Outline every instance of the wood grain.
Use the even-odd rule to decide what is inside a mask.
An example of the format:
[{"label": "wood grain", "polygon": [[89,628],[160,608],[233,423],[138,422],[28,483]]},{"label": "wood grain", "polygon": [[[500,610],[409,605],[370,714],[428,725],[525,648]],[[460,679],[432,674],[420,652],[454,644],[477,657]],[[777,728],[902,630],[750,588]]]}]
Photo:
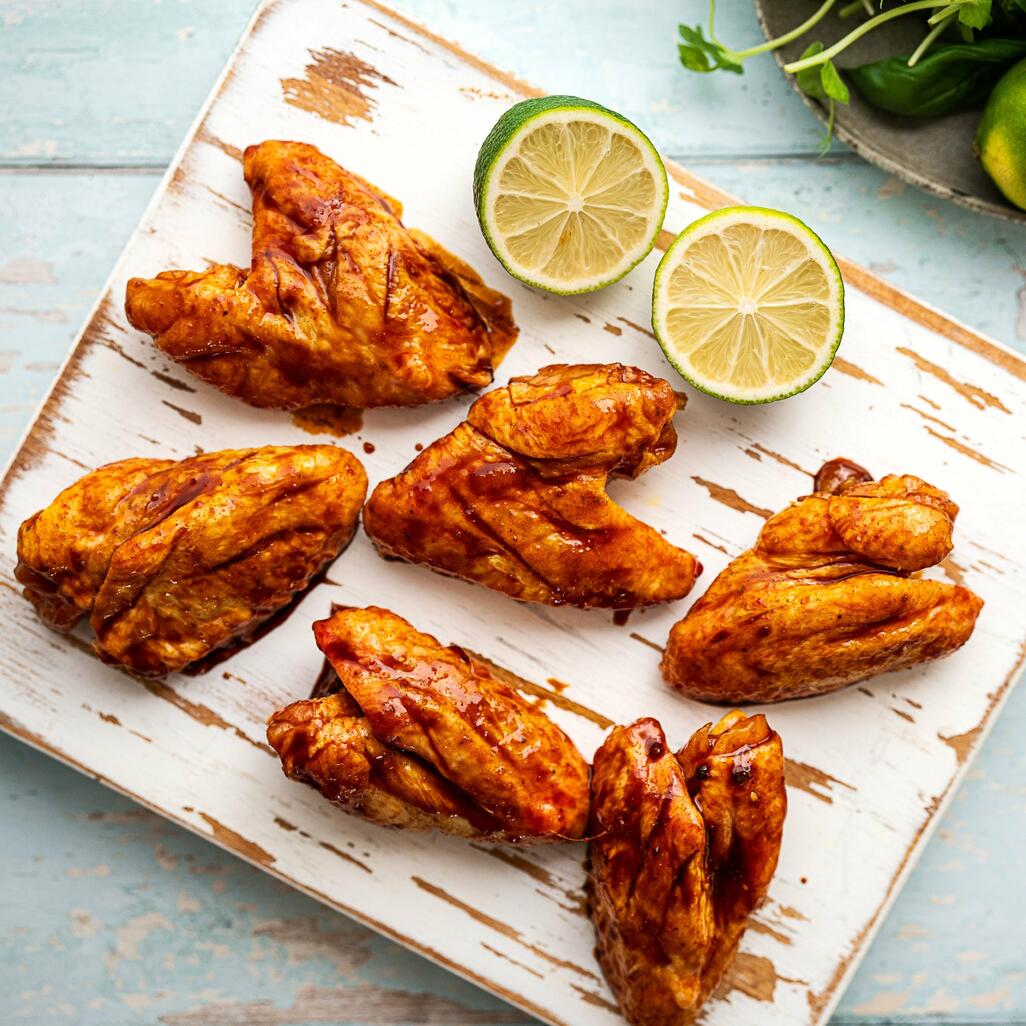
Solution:
[{"label": "wood grain", "polygon": [[[768,912],[796,909],[805,918],[787,946],[765,931],[747,940],[741,985],[714,1009],[714,1022],[793,1021],[797,1010],[825,1013],[953,782],[959,754],[943,739],[984,730],[992,690],[1021,657],[1022,557],[995,526],[1015,513],[1015,481],[987,485],[984,468],[928,434],[914,412],[886,405],[873,438],[853,431],[874,384],[833,371],[801,404],[737,415],[697,397],[681,421],[686,443],[674,463],[634,486],[629,505],[673,535],[683,522],[737,550],[752,539],[760,512],[777,508],[800,489],[789,467],[811,467],[838,448],[878,469],[914,469],[959,493],[994,495],[987,511],[964,511],[960,544],[1002,551],[1000,576],[975,563],[967,578],[990,602],[981,629],[989,644],[973,651],[974,686],[965,687],[957,658],[927,672],[892,678],[869,694],[897,693],[922,707],[896,718],[887,702],[852,693],[773,711],[794,761],[850,786],[833,788],[830,804],[798,787],[785,857]],[[313,657],[302,624],[291,622],[230,665],[234,677],[171,682],[230,729],[203,722],[49,637],[8,591],[2,598],[17,644],[4,658],[16,692],[3,700],[18,709],[11,728],[48,746],[320,898],[363,918],[553,1021],[616,1021],[591,983],[590,936],[578,913],[510,883],[510,867],[439,839],[397,840],[340,816],[275,777],[258,744],[263,714],[301,689]],[[202,127],[202,140],[186,150],[115,275],[115,290],[125,274],[209,259],[245,259],[245,199],[234,154],[253,137],[246,119],[253,96],[267,97],[259,129],[310,138],[329,152],[359,154],[350,164],[405,200],[408,216],[484,268],[490,266],[464,198],[450,195],[484,131],[507,100],[483,70],[440,55],[437,43],[391,27],[386,14],[369,21],[355,3],[342,11],[301,0],[311,15],[295,23],[318,26],[317,41],[278,28],[270,46],[273,6],[241,54]],[[176,376],[121,320],[115,304],[102,306],[7,483],[0,520],[6,550],[19,517],[47,500],[54,489],[130,440],[178,455],[201,443],[233,444],[300,437],[291,422],[248,410],[201,389],[190,395],[162,380]],[[626,631],[594,616],[523,609],[411,568],[380,563],[365,544],[352,549],[303,606],[312,617],[335,598],[383,601],[445,637],[475,645],[525,679],[568,680],[567,698],[611,721],[653,711],[680,735],[706,717],[706,710],[666,695],[644,644],[615,655]],[[994,406],[980,408],[897,353],[893,339],[1021,416],[1024,396],[985,342],[964,345],[944,331],[852,293],[848,341],[891,394],[922,394],[970,448],[1008,444],[1021,457],[1021,443]],[[504,371],[515,373],[586,346],[590,358],[625,358],[659,372],[665,365],[644,332],[605,333],[600,326],[645,323],[644,290],[630,287],[652,268],[652,259],[620,288],[555,307],[532,293],[514,295],[525,334]],[[377,89],[374,117],[343,126],[282,102],[285,82],[301,77],[315,51],[350,52],[397,85]],[[388,472],[460,417],[455,404],[409,417],[383,410],[367,417],[361,436],[373,439],[372,478]],[[426,180],[402,158],[456,124],[467,137],[440,181]],[[569,895],[580,891],[577,853],[545,852],[544,869]],[[446,936],[439,950],[438,922],[466,908],[478,912],[481,937]],[[689,178],[691,201],[675,199],[670,228],[680,227],[717,193]],[[554,714],[589,751],[602,733],[595,722],[558,707]],[[115,388],[147,400],[97,419],[101,398]],[[645,614],[640,637],[661,639],[679,608]],[[437,100],[435,120],[422,117],[404,81]],[[55,703],[49,680],[75,680],[75,703]],[[917,465],[891,468],[893,434],[909,438],[905,455]],[[744,497],[741,510],[699,485],[695,477]],[[374,856],[360,868],[335,855],[350,845]],[[865,808],[874,814],[851,841],[851,817]],[[130,770],[134,758],[145,758],[152,774],[141,782]],[[701,557],[714,571],[725,559],[713,543]],[[822,723],[826,715],[845,729],[825,738]],[[780,459],[752,460],[755,444]],[[864,738],[873,738],[874,761],[865,760]],[[68,427],[89,422],[88,439]],[[774,1005],[762,1001],[772,977]],[[210,208],[210,189],[227,200]]]},{"label": "wood grain", "polygon": [[[0,71],[5,81],[19,81],[18,103],[8,104],[0,115],[0,160],[23,166],[136,166],[165,168],[257,3],[253,0],[224,0],[202,7],[182,2],[153,4],[133,0],[31,5],[16,2],[0,24]],[[601,99],[610,93],[610,79],[620,74],[627,53],[642,55],[625,114],[650,126],[650,134],[670,153],[714,156],[733,152],[740,137],[750,142],[749,154],[815,154],[821,130],[767,58],[746,69],[745,84],[774,115],[789,111],[798,116],[751,119],[746,108],[715,103],[727,91],[710,76],[693,83],[675,73],[666,89],[667,68],[676,68],[677,23],[704,17],[705,11],[678,10],[660,0],[644,0],[628,7],[616,0],[592,0],[574,19],[574,50],[592,57],[577,64],[573,78],[550,82],[566,72],[564,42],[552,28],[565,23],[555,10],[494,3],[467,6],[418,0],[404,4],[417,18],[432,19],[439,34],[465,40],[469,32],[473,50],[487,43],[495,66],[515,69],[526,78]],[[718,28],[734,41],[759,41],[753,13],[743,5],[725,4],[718,13]],[[133,82],[131,104],[125,104],[124,82]],[[417,38],[394,22],[389,30]],[[692,102],[697,84],[700,103]]]}]

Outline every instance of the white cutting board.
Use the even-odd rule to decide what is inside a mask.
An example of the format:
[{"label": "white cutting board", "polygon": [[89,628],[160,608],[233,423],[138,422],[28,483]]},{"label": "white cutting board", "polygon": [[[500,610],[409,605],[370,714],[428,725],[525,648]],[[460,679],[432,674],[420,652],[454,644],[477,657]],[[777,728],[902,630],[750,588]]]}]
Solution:
[{"label": "white cutting board", "polygon": [[[648,332],[650,287],[658,250],[620,284],[590,297],[560,298],[536,294],[508,279],[489,254],[474,219],[470,182],[477,147],[500,112],[531,89],[374,4],[328,0],[278,0],[259,11],[134,236],[64,370],[9,468],[0,495],[0,610],[4,620],[0,720],[5,729],[553,1023],[600,1026],[621,1022],[594,960],[592,929],[582,910],[583,846],[488,850],[450,838],[390,832],[347,816],[308,789],[286,781],[262,737],[271,711],[307,693],[321,662],[308,626],[335,602],[389,606],[424,630],[482,653],[551,693],[548,709],[590,757],[609,724],[654,714],[676,745],[720,711],[675,696],[660,681],[657,650],[690,600],[638,614],[619,627],[608,613],[523,606],[485,589],[378,558],[362,533],[285,624],[207,675],[144,685],[89,656],[83,635],[66,640],[42,627],[12,579],[17,525],[89,468],[128,455],[183,457],[201,449],[310,441],[287,414],[251,409],[208,388],[166,360],[125,322],[121,303],[127,277],[215,261],[248,262],[250,215],[238,154],[247,144],[274,137],[307,140],[405,203],[405,221],[430,233],[512,295],[521,333],[497,380],[556,361],[624,361],[673,378]],[[779,870],[724,988],[705,1016],[707,1026],[783,1026],[824,1021],[1021,666],[1026,635],[1026,490],[1016,471],[1026,465],[1026,362],[845,264],[847,330],[836,365],[809,393],[775,406],[741,409],[695,394],[677,422],[683,440],[674,458],[635,482],[615,482],[613,496],[706,564],[696,596],[730,557],[750,545],[767,515],[810,488],[810,475],[826,457],[848,456],[878,473],[911,471],[944,488],[962,505],[955,551],[942,572],[978,591],[987,602],[969,646],[943,662],[826,696],[770,708],[789,758],[790,807]],[[365,462],[372,486],[461,419],[470,397],[421,409],[369,411],[358,434],[340,440]],[[666,227],[670,233],[730,198],[674,166]]]}]

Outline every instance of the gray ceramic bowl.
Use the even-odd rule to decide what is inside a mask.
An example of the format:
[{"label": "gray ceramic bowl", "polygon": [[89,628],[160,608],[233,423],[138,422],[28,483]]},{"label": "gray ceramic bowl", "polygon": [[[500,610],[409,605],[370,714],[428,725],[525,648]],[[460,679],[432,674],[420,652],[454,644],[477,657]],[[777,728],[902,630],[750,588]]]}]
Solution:
[{"label": "gray ceramic bowl", "polygon": [[[918,187],[978,211],[1013,220],[1026,221],[1026,213],[1008,203],[986,175],[972,151],[980,110],[972,110],[936,118],[897,117],[868,106],[852,87],[850,105],[837,105],[835,135],[862,157]],[[896,20],[867,35],[838,58],[838,69],[913,51],[925,32],[924,20],[912,15]],[[759,19],[768,39],[785,33],[806,19],[817,5],[811,0],[755,0]],[[806,36],[774,53],[780,65],[797,59],[809,43],[818,38],[828,47],[858,24],[853,20],[843,20],[832,13]],[[804,101],[825,124],[827,115],[824,106],[798,90]],[[796,88],[794,76],[787,76]]]}]

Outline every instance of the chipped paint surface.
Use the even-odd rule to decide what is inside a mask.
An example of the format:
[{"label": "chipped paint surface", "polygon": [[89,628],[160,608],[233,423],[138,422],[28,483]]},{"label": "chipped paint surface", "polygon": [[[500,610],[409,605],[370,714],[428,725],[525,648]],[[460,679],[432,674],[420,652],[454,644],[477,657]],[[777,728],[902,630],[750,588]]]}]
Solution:
[{"label": "chipped paint surface", "polygon": [[550,679],[549,686],[537,684],[511,671],[480,654],[467,649],[468,653],[475,659],[483,664],[498,678],[522,693],[534,697],[580,717],[606,730],[615,724],[609,717],[565,696],[566,686]]},{"label": "chipped paint surface", "polygon": [[973,384],[957,380],[949,371],[927,359],[914,351],[899,345],[897,351],[911,360],[919,370],[934,377],[952,389],[969,403],[979,409],[993,408],[1007,414],[1012,413],[1000,398]]},{"label": "chipped paint surface", "polygon": [[804,792],[827,804],[833,804],[832,791],[838,787],[852,791],[856,790],[854,786],[841,780],[822,770],[794,759],[785,759],[785,779],[788,786]]},{"label": "chipped paint surface", "polygon": [[[0,752],[13,751],[11,800],[25,826],[4,854],[19,879],[36,880],[31,908],[18,904],[10,966],[17,1020],[111,1023],[125,1018],[206,1023],[359,1022],[522,1022],[522,1015],[354,925],[378,956],[342,972],[329,958],[291,956],[286,946],[256,947],[273,939],[256,933],[258,924],[308,923],[312,934],[339,932],[342,919],[53,764],[4,739]],[[1001,840],[1021,834],[1026,815],[1020,782],[1026,773],[1017,739],[1026,723],[1016,695],[873,948],[842,1006],[843,1021],[932,1020],[945,1014],[959,1022],[1020,1022],[1026,1019],[1026,990],[1021,965],[1022,898],[1001,884],[1025,876],[1020,849]],[[818,227],[837,248],[998,338],[1014,339],[1026,232],[975,217],[902,187],[857,161],[715,161],[704,167],[690,158],[693,168],[738,195],[790,209]],[[0,193],[13,276],[35,280],[5,281],[0,266],[0,345],[12,353],[2,389],[13,398],[0,409],[0,440],[10,446],[51,375],[155,181],[153,176],[102,175],[5,180]],[[745,88],[677,73],[671,56],[654,71],[649,60],[634,76],[621,73],[632,53],[661,54],[680,14],[660,9],[641,17],[622,6],[591,8],[579,22],[581,55],[560,49],[558,66],[580,92],[606,100],[648,127],[663,148],[684,155],[759,152],[812,149],[819,130],[795,102],[769,62],[746,71]],[[14,160],[81,160],[105,147],[126,161],[166,161],[204,91],[196,48],[207,46],[209,82],[247,16],[249,4],[231,0],[200,16],[185,5],[107,4],[104,15],[132,38],[132,48],[110,65],[124,81],[123,62],[140,61],[134,82],[154,80],[145,62],[184,62],[176,80],[188,88],[141,97],[139,123],[104,114],[88,125],[103,75],[76,74],[74,46],[61,50],[62,73],[74,77],[85,116],[29,134],[20,127],[47,90],[27,89],[33,101],[0,114],[0,126],[12,126]],[[525,47],[522,17],[514,6],[487,15],[462,5],[406,0],[412,15],[540,82],[551,81],[553,56],[539,33]],[[155,928],[138,940],[139,959],[120,959],[118,980],[106,975],[102,953],[118,949],[117,930],[155,911],[175,928]],[[748,5],[721,5],[719,27],[725,38],[755,37]],[[8,29],[45,24],[45,6],[16,5],[3,13]],[[613,76],[599,55],[610,32],[621,42]],[[76,965],[74,976],[59,982],[48,969],[56,953]],[[940,396],[924,381],[932,398],[908,398],[922,410],[938,413]],[[205,865],[203,886],[183,874],[192,857]],[[778,934],[790,906],[761,913]],[[160,446],[143,426],[133,444],[150,453]],[[32,211],[67,202],[64,217],[35,218]],[[63,815],[56,800],[64,781],[77,788]],[[61,31],[76,38],[73,22],[38,32],[49,44]],[[871,376],[877,368],[844,349],[844,358]],[[959,419],[946,403],[944,433],[953,437]],[[218,138],[216,150],[238,160],[239,147]],[[958,440],[995,460],[984,439]],[[850,206],[861,196],[877,198],[852,219]],[[763,97],[766,117],[750,118],[752,98]],[[63,114],[70,90],[61,88],[54,110]],[[635,638],[662,637],[643,621]],[[157,842],[137,826],[145,821],[163,834]],[[126,907],[125,895],[140,889],[148,896]],[[210,43],[225,22],[220,56]],[[100,864],[112,866],[112,876],[88,875]],[[118,114],[122,89],[107,87]],[[0,48],[0,64],[23,48]],[[754,496],[740,480],[729,480],[743,496]],[[148,354],[126,352],[125,360],[148,361]],[[546,680],[546,671],[526,669],[532,680]],[[7,77],[38,74],[22,65]],[[960,754],[949,729],[942,740]],[[162,136],[164,150],[145,149]],[[880,404],[866,390],[868,410]],[[951,460],[972,459],[952,448]],[[71,470],[83,461],[67,453]],[[89,807],[94,819],[74,819]],[[120,130],[129,145],[116,149]]]},{"label": "chipped paint surface", "polygon": [[350,125],[354,119],[372,120],[371,113],[375,103],[370,92],[383,83],[394,86],[393,80],[356,55],[328,48],[309,52],[313,61],[306,65],[304,78],[282,78],[281,85],[286,102],[298,108],[342,125]]},{"label": "chipped paint surface", "polygon": [[836,356],[831,367],[858,380],[864,381],[873,384],[882,386],[884,384],[879,379],[850,361],[841,356]]},{"label": "chipped paint surface", "polygon": [[[296,695],[289,685],[298,648],[282,627],[261,657],[255,650],[233,660],[230,688],[208,678],[188,681],[190,699],[235,730],[208,731],[194,711],[172,703],[196,725],[180,721],[179,729],[199,731],[200,747],[185,745],[193,769],[223,781],[219,789],[197,792],[195,781],[180,780],[169,765],[144,781],[142,796],[237,854],[368,921],[554,1021],[592,1023],[609,1009],[593,964],[588,924],[580,924],[580,864],[569,849],[549,855],[561,863],[559,897],[509,877],[497,891],[482,884],[497,869],[469,851],[450,852],[438,860],[427,851],[433,839],[406,837],[397,852],[380,833],[359,835],[359,825],[347,822],[345,835],[360,850],[354,855],[324,834],[331,812],[276,778],[273,784],[252,761],[263,761],[263,750],[250,739],[258,736],[267,710]],[[789,737],[795,794],[791,833],[814,837],[838,829],[859,803],[876,801],[887,814],[873,835],[855,836],[852,855],[861,861],[857,879],[841,890],[830,885],[833,863],[807,862],[816,846],[800,841],[774,883],[774,900],[800,906],[805,917],[782,946],[784,932],[761,920],[762,929],[753,931],[737,963],[737,981],[728,999],[709,1010],[723,1024],[749,1015],[748,1001],[770,1006],[778,1019],[808,1005],[817,1014],[830,1006],[895,887],[893,873],[909,862],[912,849],[902,847],[901,837],[913,840],[924,833],[950,781],[950,753],[939,740],[948,721],[934,713],[915,718],[916,732],[902,733],[858,700],[844,718],[853,728],[860,717],[893,762],[919,758],[919,772],[897,787],[872,763],[844,764],[857,784],[841,780],[838,743],[827,745],[820,718],[798,703],[774,712],[774,720]],[[659,684],[649,655],[649,678],[637,648],[625,662],[615,647],[597,658],[593,630],[573,611],[493,610],[494,600],[476,596],[473,609],[444,597],[460,583],[422,577],[414,583],[407,578],[418,569],[381,563],[358,538],[337,577],[341,583],[324,582],[349,601],[380,601],[400,609],[415,603],[427,626],[437,630],[432,618],[462,623],[463,636],[488,640],[488,653],[511,667],[518,685],[553,707],[553,713],[587,750],[609,723],[656,712],[683,741],[707,710],[688,709],[687,723],[680,722],[687,707]],[[814,464],[821,455],[808,431],[774,429],[773,423],[744,424],[727,408],[706,405],[702,418],[689,412],[687,446],[690,466],[702,472],[678,481],[675,492],[655,475],[637,492],[666,532],[678,528],[679,510],[686,508],[688,520],[726,542],[726,553],[749,545],[753,532],[746,516],[724,520],[723,508],[763,519],[794,495],[794,482],[782,499],[777,464],[793,470]],[[156,358],[146,340],[125,331],[113,300],[105,300],[87,336],[87,350],[77,357],[48,408],[29,461],[20,463],[12,484],[22,491],[42,488],[44,477],[39,468],[66,457],[64,405],[82,399],[113,368],[121,381],[139,371],[151,391],[155,382],[179,392],[146,364]],[[128,263],[176,263],[180,240],[190,235],[190,196],[210,194],[210,181],[224,194],[238,175],[237,161],[224,162],[245,140],[231,114],[234,92],[245,87],[241,74],[229,77],[201,132],[201,144],[186,156],[170,182],[177,185],[166,209],[136,236]],[[904,297],[894,299],[912,319],[876,311],[889,326],[859,332],[863,345],[873,345],[874,369],[893,385],[912,374],[882,343],[891,332],[909,336],[909,344],[932,351],[953,336],[961,349],[949,356],[964,378],[985,381],[1017,408],[1021,397],[1008,389],[1003,362],[1007,357]],[[609,359],[624,358],[648,367],[660,359],[645,331],[627,332],[647,315],[643,298],[631,300],[631,287],[573,303],[591,312],[579,315],[581,340],[588,324],[614,328],[599,334],[596,328],[586,338],[594,357],[605,345]],[[241,418],[237,407],[200,389],[188,396],[187,406],[177,394],[159,403],[176,416],[154,416],[152,431],[178,452],[206,439],[257,432],[260,423]],[[380,442],[364,448],[372,475],[395,466],[391,461],[446,412],[439,409],[420,411],[404,425],[395,418]],[[119,717],[101,719],[149,743],[148,766],[177,755],[180,747],[167,748],[167,724],[150,722],[155,711],[112,699]],[[382,92],[370,132],[394,140],[412,133],[431,134],[423,112],[416,122],[409,122],[401,93]],[[520,299],[524,331],[514,361],[547,359],[538,350],[552,354],[543,322],[560,331],[559,320],[547,321],[538,295]],[[861,388],[871,381],[833,374],[801,402],[807,418],[817,401],[833,410],[848,401],[861,410]],[[433,198],[445,211],[434,214],[459,241],[459,249],[482,247],[474,223],[442,193]],[[121,764],[100,768],[110,749],[87,745],[81,753],[94,770],[135,794],[139,785],[124,778]],[[639,613],[645,633],[633,632],[628,637],[656,649],[649,635],[665,636],[670,609]],[[912,799],[911,782],[934,789],[935,797],[895,819],[891,806],[896,793]],[[230,204],[207,209],[206,228],[219,218],[226,238],[248,226]],[[975,564],[968,573],[974,586],[1003,599],[1001,588],[1017,586],[1017,566],[1006,585],[993,580]],[[832,438],[833,450],[851,451],[851,433],[838,434],[829,417],[816,417],[817,438]],[[706,204],[721,201],[714,188],[692,180],[680,169],[672,172]],[[876,467],[891,457],[886,437],[863,437]],[[745,466],[743,491],[721,483],[731,457]],[[446,116],[446,125],[483,116],[486,99],[475,94],[459,119]],[[417,84],[452,73],[453,64],[420,66]],[[966,701],[979,702],[979,689],[959,687],[953,708],[964,719]],[[994,520],[971,519],[969,533],[985,536],[992,546]],[[161,780],[171,782],[179,804],[154,796],[151,787]],[[850,297],[854,322],[873,308],[856,294]],[[412,73],[406,62],[386,64],[395,82]],[[370,178],[404,170],[404,164],[386,160]],[[438,932],[437,922],[462,922],[459,912],[476,924]],[[73,672],[95,677],[101,670],[94,663],[75,664]],[[318,610],[330,601],[330,593],[316,589],[310,602]],[[851,705],[849,694],[831,697],[832,719],[846,702]],[[78,462],[100,460],[88,438]],[[426,182],[408,177],[403,195],[415,195]],[[670,207],[678,221],[694,216],[698,208]],[[381,54],[390,44],[370,32],[376,43],[360,45]],[[363,158],[383,160],[381,145],[366,147]],[[941,411],[944,399],[915,379]],[[32,704],[18,709],[36,725],[38,712]],[[187,262],[202,260],[207,244],[195,240],[198,249]],[[904,707],[880,707],[911,723]],[[402,119],[401,130],[385,131],[388,117]],[[866,280],[873,294],[893,298],[886,289]],[[919,460],[936,463],[937,454],[923,447]],[[945,329],[937,337],[923,331],[922,322]],[[258,758],[235,743],[243,739],[262,754]],[[405,877],[406,866],[426,865],[422,873]],[[544,651],[544,674],[538,674],[536,650]],[[930,674],[935,691],[944,677],[943,670]],[[25,618],[20,604],[10,606],[13,619]],[[76,751],[88,735],[72,731]],[[770,958],[766,943],[786,948]],[[601,304],[616,296],[616,305],[604,312]],[[529,682],[543,676],[551,690]],[[165,742],[154,746],[147,738],[156,733]],[[66,721],[47,726],[48,737]],[[274,666],[287,650],[288,665]],[[836,732],[835,742],[854,738]],[[956,671],[948,669],[949,690]],[[850,924],[840,914],[850,908]]]},{"label": "chipped paint surface", "polygon": [[291,413],[292,422],[303,431],[310,434],[324,434],[336,437],[344,437],[359,432],[363,422],[363,410],[327,404],[321,404]]},{"label": "chipped paint surface", "polygon": [[752,513],[764,519],[768,518],[773,514],[772,510],[755,505],[739,495],[736,490],[695,475],[693,479],[699,486],[705,489],[713,500],[739,512],[746,513]]}]

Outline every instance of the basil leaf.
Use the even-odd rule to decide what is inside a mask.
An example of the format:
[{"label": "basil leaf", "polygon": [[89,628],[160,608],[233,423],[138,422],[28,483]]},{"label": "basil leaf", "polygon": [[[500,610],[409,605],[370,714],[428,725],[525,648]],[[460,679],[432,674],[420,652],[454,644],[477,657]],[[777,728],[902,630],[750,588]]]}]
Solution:
[{"label": "basil leaf", "polygon": [[1007,68],[1026,55],[1026,40],[987,38],[968,44],[945,45],[932,50],[912,68],[907,67],[908,57],[895,57],[844,70],[861,96],[874,107],[894,114],[921,117],[936,116],[981,104]]}]

